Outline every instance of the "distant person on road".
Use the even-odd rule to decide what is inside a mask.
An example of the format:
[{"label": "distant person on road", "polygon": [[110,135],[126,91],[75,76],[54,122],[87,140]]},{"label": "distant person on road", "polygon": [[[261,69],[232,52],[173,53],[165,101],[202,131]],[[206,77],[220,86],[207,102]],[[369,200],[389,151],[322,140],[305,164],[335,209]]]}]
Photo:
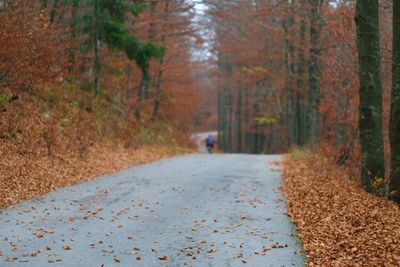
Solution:
[{"label": "distant person on road", "polygon": [[213,135],[210,134],[207,139],[206,142],[206,144],[208,152],[209,153],[211,154],[213,150],[214,146],[214,139]]}]

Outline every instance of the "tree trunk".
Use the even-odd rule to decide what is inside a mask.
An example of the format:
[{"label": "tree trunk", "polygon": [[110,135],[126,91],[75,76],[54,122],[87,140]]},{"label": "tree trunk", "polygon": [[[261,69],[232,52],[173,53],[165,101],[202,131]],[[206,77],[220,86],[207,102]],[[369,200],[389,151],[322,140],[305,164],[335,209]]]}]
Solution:
[{"label": "tree trunk", "polygon": [[[159,68],[156,87],[156,91],[154,103],[153,108],[153,114],[152,116],[154,120],[157,117],[160,105],[161,98],[162,92],[162,87],[163,67],[165,59],[163,55],[160,59],[159,64]],[[168,22],[169,16],[169,0],[165,0],[164,13],[164,17],[163,26],[161,31],[163,32],[165,31],[166,23]],[[166,35],[162,35],[161,38],[161,43],[165,45],[167,39]]]},{"label": "tree trunk", "polygon": [[356,15],[355,19],[357,28],[357,42],[359,58],[359,67],[360,87],[359,94],[360,98],[359,115],[360,145],[361,143],[361,181],[364,187],[368,192],[379,193],[380,189],[377,185],[378,181],[384,177],[385,170],[384,167],[384,151],[382,129],[382,93],[380,71],[380,49],[379,18],[379,0],[357,0],[356,7]]},{"label": "tree trunk", "polygon": [[304,18],[301,18],[300,23],[300,44],[297,50],[298,52],[297,72],[298,80],[297,78],[296,107],[297,139],[297,144],[300,146],[304,146],[306,143],[306,129],[305,106],[305,69],[306,63],[304,49],[305,44],[305,40],[306,22]]},{"label": "tree trunk", "polygon": [[153,111],[152,118],[154,119],[157,117],[160,105],[162,90],[162,80],[163,72],[164,56],[162,56],[159,63],[159,69],[157,79],[156,87],[156,91],[155,98],[153,106]]},{"label": "tree trunk", "polygon": [[[148,40],[149,42],[153,42],[156,38],[157,29],[156,28],[156,13],[157,3],[158,5],[159,1],[151,1],[149,8],[151,18],[150,19],[150,23],[148,31]],[[150,87],[152,87],[152,81],[155,79],[150,79],[146,84],[145,88],[143,89],[144,91],[144,95],[145,99],[150,99],[151,95],[150,91]],[[166,4],[168,5],[168,1]]]},{"label": "tree trunk", "polygon": [[242,115],[243,109],[242,105],[243,99],[243,88],[239,88],[238,91],[237,101],[236,108],[236,142],[235,153],[242,153],[242,130],[243,132],[242,125],[242,119],[243,113]]},{"label": "tree trunk", "polygon": [[[78,10],[79,4],[76,0],[72,2],[71,11],[70,34],[70,37],[73,43],[75,44],[77,40],[77,28]],[[75,71],[75,49],[73,44],[72,47],[69,47],[67,52],[68,56],[68,75],[73,78]]]},{"label": "tree trunk", "polygon": [[393,0],[393,40],[392,77],[391,107],[390,128],[391,165],[391,167],[389,188],[390,198],[400,204],[400,0]]},{"label": "tree trunk", "polygon": [[100,53],[99,55],[100,45],[100,41],[96,38],[95,42],[94,57],[94,80],[95,96],[97,96],[100,92],[100,86],[101,72]]},{"label": "tree trunk", "polygon": [[48,0],[41,0],[41,10],[43,10],[47,9],[48,5]]},{"label": "tree trunk", "polygon": [[287,140],[286,142],[289,148],[295,143],[295,136],[296,132],[295,125],[295,113],[294,106],[295,102],[293,89],[292,86],[292,65],[290,59],[294,52],[294,46],[290,43],[289,38],[289,31],[287,23],[284,23],[285,38],[284,39],[284,58],[285,80],[285,91],[287,104],[286,105],[285,123],[287,130]]},{"label": "tree trunk", "polygon": [[319,43],[321,27],[321,19],[320,10],[321,0],[311,0],[310,32],[310,39],[311,43],[310,52],[309,77],[309,83],[308,120],[308,125],[309,129],[308,134],[309,142],[312,144],[317,144],[319,137],[319,105],[320,101],[319,96],[320,77],[321,75],[319,53],[320,55],[320,43]]},{"label": "tree trunk", "polygon": [[233,120],[234,113],[233,112],[233,96],[231,92],[228,92],[228,119],[227,123],[228,137],[228,152],[231,153],[233,152],[233,141],[234,143],[233,133],[234,129]]},{"label": "tree trunk", "polygon": [[100,44],[98,26],[99,28],[98,22],[99,24],[98,18],[99,20],[99,11],[98,0],[95,0],[94,11],[94,32],[95,30],[94,39],[94,69],[94,82],[95,96],[97,96],[100,92],[101,72],[100,51]]},{"label": "tree trunk", "polygon": [[138,91],[138,99],[135,108],[135,117],[137,122],[140,123],[141,119],[141,114],[143,103],[144,98],[145,100],[145,89],[148,84],[150,80],[148,73],[144,72],[143,74],[142,72],[142,77]]},{"label": "tree trunk", "polygon": [[221,91],[219,91],[218,94],[218,145],[220,149],[223,149],[223,101],[223,95]]}]

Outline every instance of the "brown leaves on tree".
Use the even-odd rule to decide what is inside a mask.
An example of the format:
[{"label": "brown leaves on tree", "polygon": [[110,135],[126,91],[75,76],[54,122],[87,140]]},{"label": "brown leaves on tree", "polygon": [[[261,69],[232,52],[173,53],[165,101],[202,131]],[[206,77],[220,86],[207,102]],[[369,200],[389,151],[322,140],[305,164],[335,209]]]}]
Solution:
[{"label": "brown leaves on tree", "polygon": [[18,0],[13,1],[12,12],[0,12],[0,48],[0,93],[3,86],[13,90],[23,88],[27,90],[31,90],[40,83],[41,85],[51,83],[56,84],[56,78],[63,77],[59,75],[62,72],[63,60],[57,55],[63,47],[57,35],[61,35],[61,31],[55,27],[51,27],[48,15],[38,9],[35,10],[26,8],[25,1]]},{"label": "brown leaves on tree", "polygon": [[309,266],[398,266],[400,261],[400,210],[398,206],[386,200],[367,193],[356,183],[350,180],[344,171],[339,169],[335,163],[328,159],[314,156],[308,159],[295,160],[289,158],[286,163],[284,173],[285,184],[283,190],[288,199],[288,213],[297,227],[305,251],[309,258]]}]

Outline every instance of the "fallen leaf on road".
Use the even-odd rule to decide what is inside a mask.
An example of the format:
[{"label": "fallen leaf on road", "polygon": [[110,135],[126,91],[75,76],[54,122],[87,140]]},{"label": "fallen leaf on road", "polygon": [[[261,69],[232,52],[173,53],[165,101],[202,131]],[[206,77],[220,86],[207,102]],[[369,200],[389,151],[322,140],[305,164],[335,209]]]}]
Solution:
[{"label": "fallen leaf on road", "polygon": [[250,218],[250,216],[248,215],[241,215],[240,219],[243,220],[249,220]]},{"label": "fallen leaf on road", "polygon": [[168,256],[162,256],[158,258],[159,260],[166,261],[168,260]]},{"label": "fallen leaf on road", "polygon": [[275,244],[274,245],[273,243],[272,248],[281,248],[288,247],[288,245],[287,244],[283,245],[281,245],[277,243]]}]

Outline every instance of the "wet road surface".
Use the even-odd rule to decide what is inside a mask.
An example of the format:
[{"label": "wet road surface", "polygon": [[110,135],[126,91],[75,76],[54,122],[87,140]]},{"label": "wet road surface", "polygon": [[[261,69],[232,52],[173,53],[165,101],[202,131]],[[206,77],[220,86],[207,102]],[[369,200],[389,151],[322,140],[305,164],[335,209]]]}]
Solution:
[{"label": "wet road surface", "polygon": [[210,155],[204,154],[179,157],[129,169],[114,175],[102,177],[95,181],[65,188],[36,200],[22,203],[0,211],[0,266],[273,266],[304,266],[304,256],[300,253],[301,247],[296,240],[294,228],[285,214],[285,201],[279,190],[282,181],[280,169],[272,163],[279,160],[279,156],[225,155]]}]

